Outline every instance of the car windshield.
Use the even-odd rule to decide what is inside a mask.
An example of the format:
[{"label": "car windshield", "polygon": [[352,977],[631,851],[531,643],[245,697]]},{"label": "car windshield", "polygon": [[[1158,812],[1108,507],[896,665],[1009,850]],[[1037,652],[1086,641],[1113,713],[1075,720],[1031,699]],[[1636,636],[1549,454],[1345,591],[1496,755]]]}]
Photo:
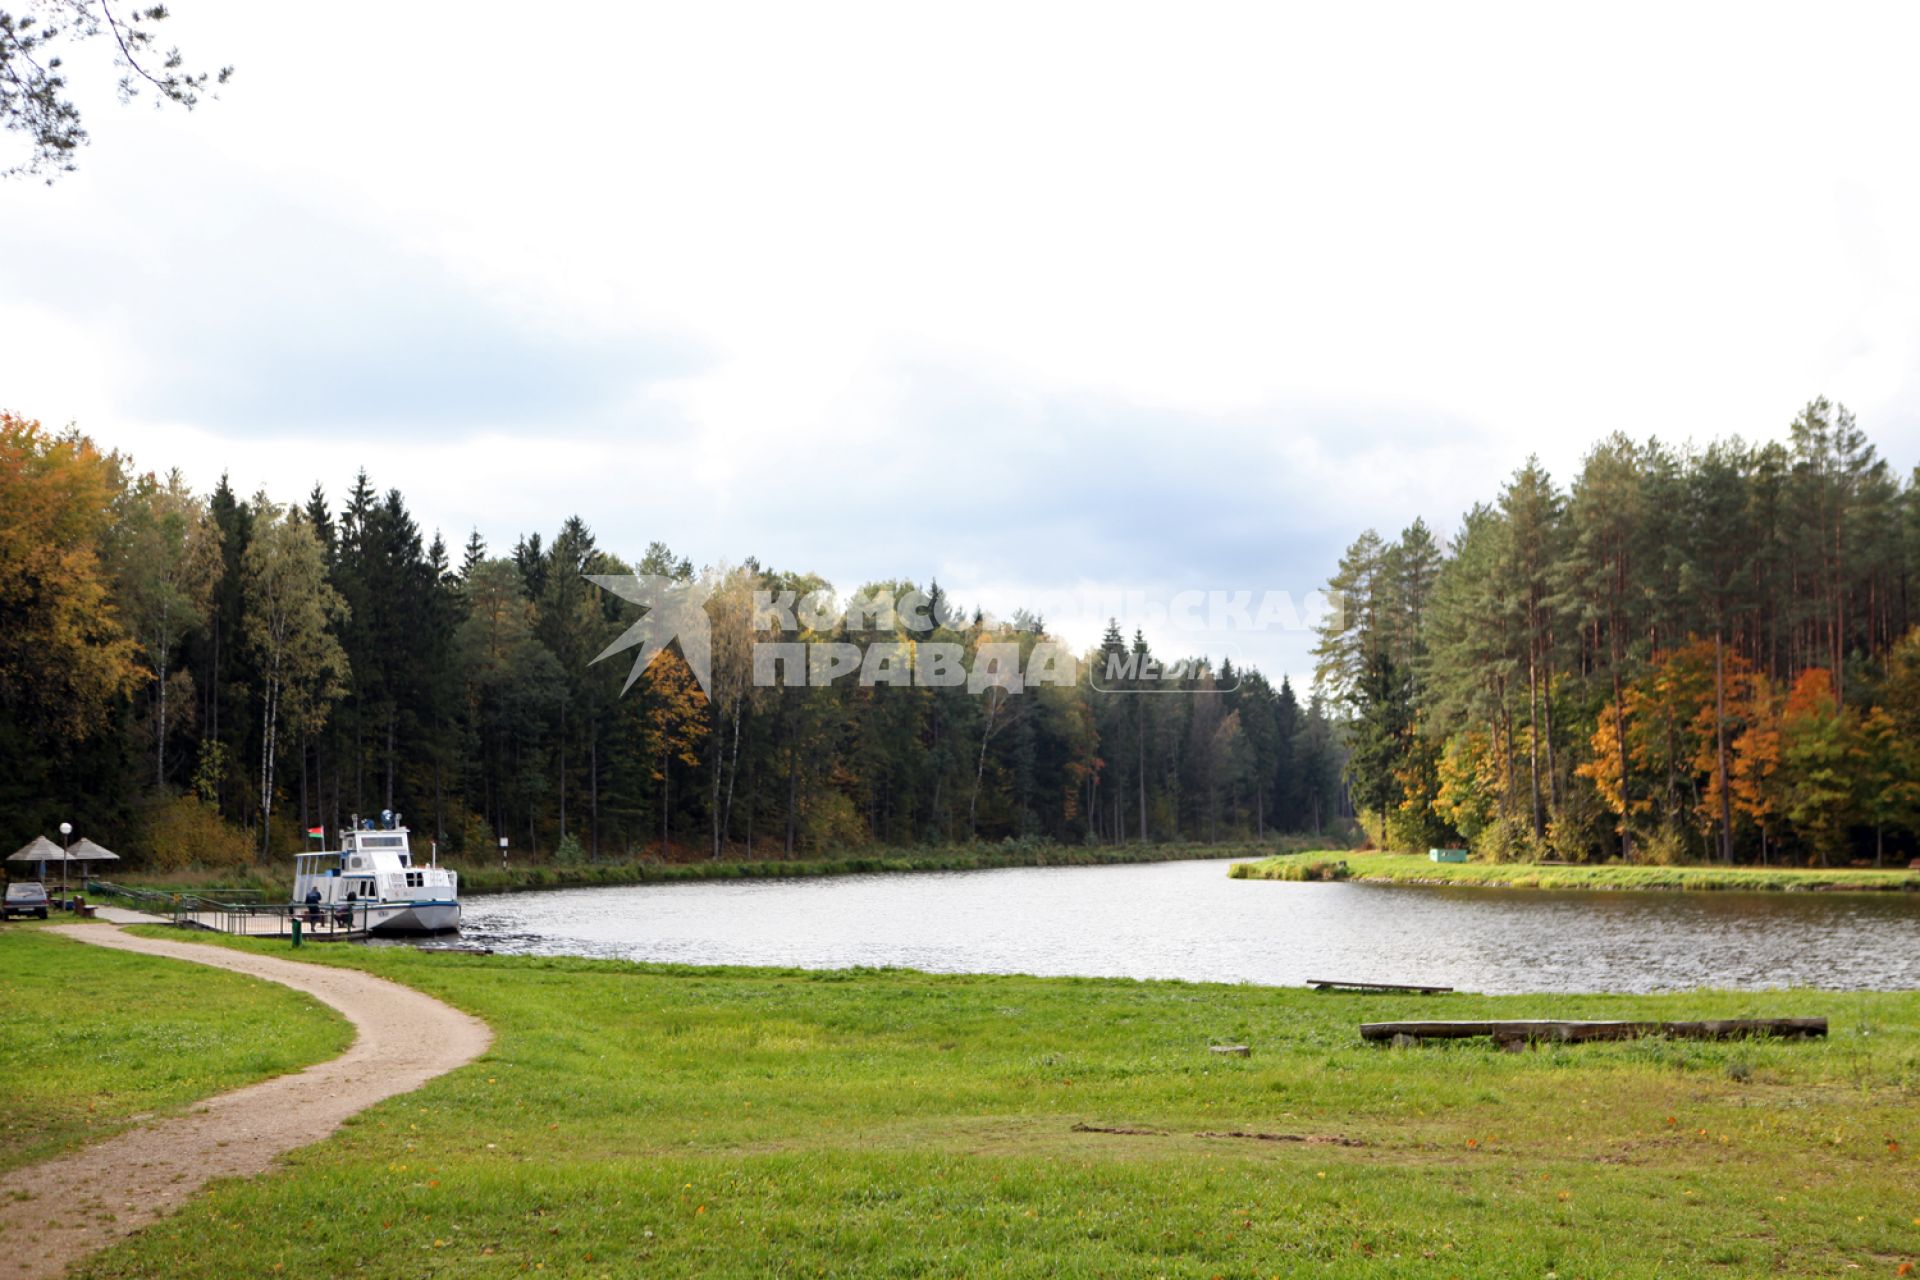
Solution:
[{"label": "car windshield", "polygon": [[13,884],[8,886],[6,895],[9,900],[41,898],[45,896],[45,889],[38,883],[29,882]]}]

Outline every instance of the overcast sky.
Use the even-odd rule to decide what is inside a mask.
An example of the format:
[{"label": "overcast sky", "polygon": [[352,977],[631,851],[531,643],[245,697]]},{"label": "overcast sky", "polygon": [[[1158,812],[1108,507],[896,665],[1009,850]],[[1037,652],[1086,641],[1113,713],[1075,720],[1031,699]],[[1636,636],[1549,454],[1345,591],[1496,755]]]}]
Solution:
[{"label": "overcast sky", "polygon": [[[362,466],[456,544],[474,527],[499,551],[578,512],[609,549],[633,558],[654,538],[695,559],[818,571],[844,589],[881,577],[929,578],[997,609],[1082,589],[1314,591],[1357,531],[1425,518],[1443,535],[1532,451],[1564,478],[1593,439],[1615,428],[1674,439],[1776,435],[1811,396],[1845,400],[1900,471],[1920,460],[1920,185],[1915,20],[1897,8],[1393,6],[585,5],[533,24],[522,6],[179,0],[171,27],[192,60],[236,65],[232,86],[192,115],[91,98],[79,174],[0,187],[0,407],[85,430],[149,467],[298,500],[318,480],[336,497]],[[1308,672],[1305,636],[1267,634],[1238,645],[1270,671]]]}]

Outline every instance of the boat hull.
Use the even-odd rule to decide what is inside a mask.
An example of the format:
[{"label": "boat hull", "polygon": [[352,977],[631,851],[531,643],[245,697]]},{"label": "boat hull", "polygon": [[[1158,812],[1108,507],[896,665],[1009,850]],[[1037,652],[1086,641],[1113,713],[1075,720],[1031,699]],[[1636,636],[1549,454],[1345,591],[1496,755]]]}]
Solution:
[{"label": "boat hull", "polygon": [[461,916],[461,908],[459,902],[424,902],[396,907],[389,913],[383,912],[370,931],[379,934],[414,934],[450,932],[458,929]]}]

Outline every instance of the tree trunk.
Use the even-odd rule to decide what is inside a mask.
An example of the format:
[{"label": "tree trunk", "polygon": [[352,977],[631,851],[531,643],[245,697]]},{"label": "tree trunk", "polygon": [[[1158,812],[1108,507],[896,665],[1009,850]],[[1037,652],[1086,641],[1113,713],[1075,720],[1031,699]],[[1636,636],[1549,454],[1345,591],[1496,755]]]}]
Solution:
[{"label": "tree trunk", "polygon": [[1545,663],[1542,697],[1544,726],[1544,743],[1546,755],[1548,782],[1548,805],[1550,817],[1560,813],[1563,803],[1555,746],[1553,724],[1553,664],[1549,657]]},{"label": "tree trunk", "polygon": [[164,791],[166,779],[165,770],[165,754],[168,723],[167,702],[167,652],[163,611],[163,621],[160,636],[155,646],[156,654],[158,697],[158,708],[156,728],[156,788]]},{"label": "tree trunk", "polygon": [[737,780],[741,732],[741,700],[736,698],[732,715],[733,742],[729,764],[727,784],[721,826],[722,842],[731,836],[731,813]]},{"label": "tree trunk", "polygon": [[1616,722],[1616,741],[1620,774],[1621,817],[1619,830],[1623,862],[1632,863],[1634,855],[1631,832],[1631,810],[1629,760],[1626,741],[1627,729],[1619,671],[1619,653],[1617,634],[1610,640],[1611,651],[1611,674]]},{"label": "tree trunk", "polygon": [[999,703],[1007,695],[997,686],[987,692],[987,716],[983,731],[977,762],[975,782],[969,802],[969,840],[977,839],[977,810],[984,778],[984,767],[990,741],[994,731]]},{"label": "tree trunk", "polygon": [[1144,761],[1144,702],[1137,706],[1136,721],[1136,748],[1139,840],[1144,844],[1149,840]]},{"label": "tree trunk", "polygon": [[277,652],[272,661],[266,684],[264,703],[265,715],[262,736],[262,833],[261,860],[264,864],[270,857],[271,812],[274,776],[273,768],[279,697],[279,658]]},{"label": "tree trunk", "polygon": [[709,737],[711,744],[709,755],[711,777],[709,815],[710,837],[710,858],[717,861],[722,855],[721,809],[720,804],[724,742],[724,722],[715,714],[714,728]]},{"label": "tree trunk", "polygon": [[[210,656],[209,705],[209,736],[216,746],[220,743],[220,673],[221,631],[219,614],[216,608]],[[217,809],[224,801],[224,768],[214,779],[214,798]]]},{"label": "tree trunk", "polygon": [[1528,661],[1529,701],[1529,762],[1531,821],[1536,841],[1544,836],[1544,830],[1540,777],[1538,686],[1537,670],[1533,647],[1530,642]]},{"label": "tree trunk", "polygon": [[1733,860],[1731,832],[1731,808],[1727,748],[1723,645],[1721,632],[1716,629],[1715,646],[1716,745],[1720,816],[1722,861],[1730,865]]},{"label": "tree trunk", "polygon": [[1515,787],[1515,767],[1511,709],[1506,695],[1504,677],[1496,681],[1500,708],[1505,780],[1502,808],[1504,817],[1511,822],[1513,798]]},{"label": "tree trunk", "polygon": [[1616,717],[1616,730],[1622,809],[1620,831],[1623,861],[1631,863],[1634,858],[1631,829],[1630,773],[1626,737],[1627,732],[1620,676],[1621,657],[1620,638],[1622,627],[1620,604],[1626,593],[1627,558],[1622,539],[1616,535],[1612,549],[1613,567],[1608,614],[1608,638],[1610,671]]},{"label": "tree trunk", "polygon": [[784,840],[784,856],[790,858],[794,855],[797,827],[797,750],[793,744],[789,744],[788,750],[787,791],[787,801]]},{"label": "tree trunk", "polygon": [[749,757],[746,814],[746,828],[744,840],[747,858],[752,858],[754,851],[754,829],[756,816],[759,808],[758,775],[756,764],[757,757]]}]

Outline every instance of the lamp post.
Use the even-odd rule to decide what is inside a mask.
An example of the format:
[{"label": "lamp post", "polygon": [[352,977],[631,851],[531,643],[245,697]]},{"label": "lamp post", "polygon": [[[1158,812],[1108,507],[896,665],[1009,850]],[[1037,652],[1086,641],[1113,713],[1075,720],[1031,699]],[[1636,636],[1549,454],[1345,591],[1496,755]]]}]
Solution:
[{"label": "lamp post", "polygon": [[66,856],[70,845],[70,836],[73,828],[71,823],[63,821],[59,828],[63,838],[62,885],[62,897],[66,898],[67,892],[68,860]]}]

